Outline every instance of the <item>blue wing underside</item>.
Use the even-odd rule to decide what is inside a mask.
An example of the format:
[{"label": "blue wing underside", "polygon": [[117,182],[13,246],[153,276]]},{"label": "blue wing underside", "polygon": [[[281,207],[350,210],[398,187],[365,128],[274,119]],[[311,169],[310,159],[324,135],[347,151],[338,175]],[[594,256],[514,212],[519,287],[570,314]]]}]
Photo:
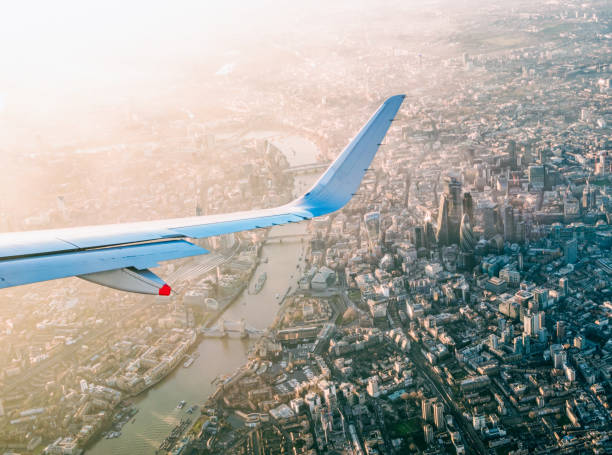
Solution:
[{"label": "blue wing underside", "polygon": [[269,209],[218,215],[122,224],[0,234],[0,288],[74,276],[79,276],[127,268],[142,270],[157,266],[160,262],[203,254],[208,252],[188,240],[302,221],[336,211],[346,204],[357,190],[361,181],[401,104],[405,96],[397,95],[385,101],[346,148],[306,194],[286,205]]}]

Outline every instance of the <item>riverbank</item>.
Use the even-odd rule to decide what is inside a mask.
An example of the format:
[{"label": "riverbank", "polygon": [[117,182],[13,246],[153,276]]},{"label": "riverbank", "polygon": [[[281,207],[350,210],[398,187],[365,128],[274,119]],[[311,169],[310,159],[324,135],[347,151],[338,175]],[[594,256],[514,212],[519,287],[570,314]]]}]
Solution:
[{"label": "riverbank", "polygon": [[[131,393],[124,393],[124,400],[116,405],[112,410],[112,414],[108,419],[92,436],[85,445],[85,450],[92,447],[103,438],[105,433],[112,428],[113,420],[123,411],[122,404],[125,400],[136,399],[145,395],[147,391],[166,379],[172,375],[179,366],[183,364],[184,355],[175,361],[169,369],[167,373],[161,376],[141,390]],[[225,312],[229,308],[237,302],[244,292],[253,278],[254,274],[258,267],[260,262],[262,244],[257,245],[257,259],[253,267],[247,272],[248,276],[245,284],[243,283],[235,293],[225,299],[225,301],[215,313],[209,318],[205,322],[202,327],[209,328],[213,326]],[[196,352],[199,345],[204,339],[200,332],[196,327],[196,333],[185,354],[193,359],[192,364],[195,359],[192,355]]]}]

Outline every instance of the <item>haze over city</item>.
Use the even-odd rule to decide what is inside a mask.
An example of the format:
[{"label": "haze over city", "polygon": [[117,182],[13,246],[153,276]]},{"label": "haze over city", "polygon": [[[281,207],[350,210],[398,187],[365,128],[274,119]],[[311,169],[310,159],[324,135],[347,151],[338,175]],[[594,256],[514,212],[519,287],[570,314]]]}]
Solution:
[{"label": "haze over city", "polygon": [[283,206],[306,192],[374,114],[397,102],[398,110],[372,162],[348,204],[332,214],[299,217],[300,222],[212,236],[179,234],[206,254],[163,262],[150,270],[173,290],[170,295],[138,295],[73,277],[0,289],[0,454],[50,454],[443,454],[612,453],[610,400],[611,391],[612,175],[612,8],[608,1],[427,1],[229,2],[24,2],[6,6],[0,16],[0,195],[0,288],[13,261],[35,259],[38,253],[12,254],[10,239],[26,231],[223,214]]}]

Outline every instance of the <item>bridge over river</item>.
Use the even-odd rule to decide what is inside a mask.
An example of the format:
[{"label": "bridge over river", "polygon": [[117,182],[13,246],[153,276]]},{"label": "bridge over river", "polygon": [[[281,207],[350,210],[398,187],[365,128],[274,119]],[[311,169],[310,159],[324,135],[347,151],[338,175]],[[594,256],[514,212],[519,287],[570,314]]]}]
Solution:
[{"label": "bridge over river", "polygon": [[265,331],[253,327],[247,324],[244,318],[239,321],[227,321],[220,318],[216,325],[209,328],[201,327],[200,332],[205,338],[224,338],[226,337],[239,338],[258,337],[262,335]]}]

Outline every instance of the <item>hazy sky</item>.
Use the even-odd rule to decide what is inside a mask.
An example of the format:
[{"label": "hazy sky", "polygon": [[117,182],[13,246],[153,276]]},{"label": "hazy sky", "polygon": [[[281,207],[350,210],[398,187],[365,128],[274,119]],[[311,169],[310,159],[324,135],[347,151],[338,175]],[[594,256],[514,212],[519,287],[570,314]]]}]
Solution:
[{"label": "hazy sky", "polygon": [[[325,15],[321,5],[314,2],[261,1],[222,0],[146,1],[142,0],[120,1],[115,0],[95,1],[62,0],[58,1],[33,1],[6,2],[0,14],[0,54],[3,60],[0,75],[0,92],[5,104],[14,101],[14,94],[23,95],[23,91],[45,97],[52,92],[56,95],[73,92],[79,85],[110,87],[141,78],[147,73],[149,79],[171,71],[173,64],[183,58],[204,58],[222,53],[242,44],[256,42],[264,35],[285,32],[297,27],[305,27],[304,16]],[[336,2],[334,8],[342,8],[345,2]]]},{"label": "hazy sky", "polygon": [[158,1],[94,1],[65,0],[48,2],[12,2],[5,4],[0,17],[0,51],[3,61],[0,77],[0,92],[7,103],[16,94],[26,89],[46,95],[70,92],[80,85],[109,87],[143,77],[147,73],[153,71],[162,73],[169,70],[168,65],[182,57],[197,55],[203,56],[231,46],[232,39],[249,32],[248,27],[255,22],[245,19],[255,14],[251,3],[232,0],[164,2]]}]

